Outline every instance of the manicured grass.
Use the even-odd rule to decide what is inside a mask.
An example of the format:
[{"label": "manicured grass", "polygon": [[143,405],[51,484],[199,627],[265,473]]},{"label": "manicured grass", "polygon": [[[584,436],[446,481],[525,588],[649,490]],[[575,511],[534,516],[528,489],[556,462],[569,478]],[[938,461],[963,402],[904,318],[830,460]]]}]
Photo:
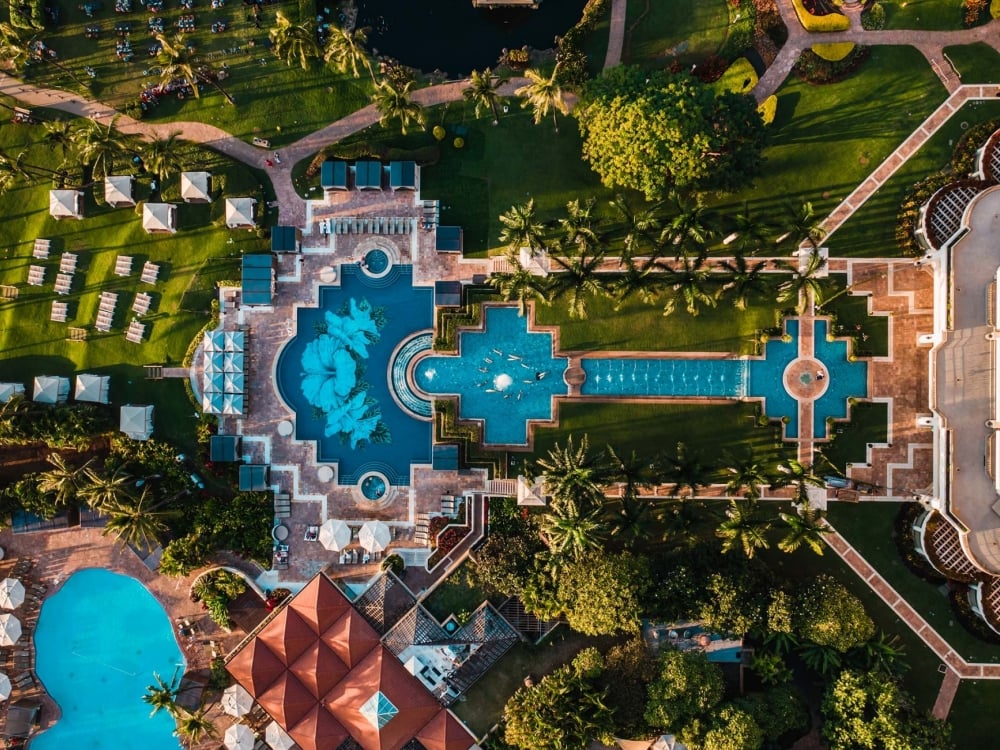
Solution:
[{"label": "manicured grass", "polygon": [[821,312],[835,316],[838,330],[846,329],[854,338],[851,351],[857,356],[887,356],[889,347],[888,336],[888,316],[869,316],[868,311],[868,295],[853,295],[846,292],[846,275],[837,274],[830,277],[834,285],[827,294],[828,302],[823,305]]},{"label": "manicured grass", "polygon": [[833,436],[831,442],[820,445],[817,450],[842,473],[846,473],[846,464],[851,463],[864,463],[867,459],[867,443],[884,443],[887,435],[888,408],[885,403],[857,402],[850,408],[850,422],[836,422],[832,430]]},{"label": "manicured grass", "polygon": [[867,201],[835,232],[824,243],[830,247],[831,256],[842,257],[847,256],[890,257],[900,255],[894,237],[896,219],[901,202],[908,188],[921,179],[949,166],[954,145],[964,130],[970,126],[1000,116],[1000,102],[985,101],[968,104],[955,114]]},{"label": "manicured grass", "polygon": [[451,614],[458,616],[463,613],[470,613],[476,609],[485,601],[489,599],[487,592],[474,586],[470,574],[471,563],[465,562],[452,572],[444,582],[437,587],[429,597],[422,602],[431,614],[440,621],[444,621]]},{"label": "manicured grass", "polygon": [[1000,663],[1000,646],[986,643],[977,638],[956,621],[946,594],[937,586],[926,582],[909,571],[900,558],[892,537],[895,517],[900,507],[898,503],[869,503],[851,504],[831,503],[828,516],[834,526],[934,628],[956,651],[969,661]]},{"label": "manicured grass", "polygon": [[[661,451],[672,454],[678,442],[683,442],[699,455],[706,465],[718,465],[727,451],[739,456],[746,446],[752,447],[757,458],[763,461],[776,460],[787,450],[780,440],[780,429],[773,425],[756,427],[756,408],[754,404],[733,401],[725,403],[703,403],[597,402],[572,401],[560,403],[558,427],[535,429],[534,455],[543,457],[557,442],[564,447],[571,435],[577,441],[587,434],[592,450],[600,450],[610,444],[620,456],[628,456],[633,450],[640,456],[651,458]],[[723,481],[723,472],[716,470],[709,479]]]},{"label": "manicured grass", "polygon": [[588,318],[584,320],[571,319],[564,304],[557,300],[550,306],[536,306],[536,319],[539,324],[560,326],[559,346],[562,351],[698,351],[757,354],[756,341],[761,330],[777,326],[779,319],[779,307],[769,300],[750,305],[743,311],[736,309],[728,298],[723,297],[715,308],[703,308],[697,317],[690,316],[682,306],[669,316],[662,316],[664,298],[658,304],[646,305],[635,299],[629,301],[616,312],[615,301],[607,297],[592,297],[588,303]]},{"label": "manicured grass", "polygon": [[719,51],[725,41],[729,22],[729,15],[725,0],[627,0],[626,35],[623,56],[628,63],[664,67],[676,59],[683,65],[698,63]]},{"label": "manicured grass", "polygon": [[[179,205],[178,212],[180,231],[174,235],[147,235],[141,227],[141,218],[134,209],[98,207],[92,199],[92,190],[103,190],[103,181],[86,191],[85,220],[57,222],[48,215],[48,184],[18,185],[4,196],[7,212],[0,230],[0,280],[19,287],[19,298],[0,303],[0,363],[5,379],[24,382],[30,391],[33,376],[44,374],[69,376],[85,371],[112,375],[111,403],[154,403],[156,436],[169,439],[190,450],[194,443],[193,410],[179,381],[146,382],[141,365],[153,363],[179,366],[194,336],[207,321],[216,281],[237,278],[240,253],[265,248],[265,241],[248,232],[231,232],[222,225],[223,199],[219,196],[211,205]],[[199,149],[197,167],[212,171],[227,196],[258,195],[260,175],[220,155]],[[0,126],[0,148],[11,154],[26,148],[25,161],[34,164],[51,163],[51,155],[32,140],[41,136],[41,128]],[[151,313],[144,317],[147,339],[138,345],[125,341],[124,331],[134,316],[129,309],[139,290],[153,294]],[[71,294],[62,298],[52,291],[62,251],[76,252],[79,257]],[[101,291],[119,293],[112,331],[103,334],[93,329]],[[139,273],[146,260],[160,264],[159,282],[154,286],[140,284]],[[47,262],[31,258],[34,238],[51,238],[54,245]],[[69,322],[59,323],[49,321],[52,300],[69,301]],[[46,285],[33,288],[25,284],[29,264],[46,267]],[[133,271],[129,278],[116,277],[113,272],[118,254],[133,256]],[[69,342],[66,337],[69,326],[88,328],[87,342]],[[177,200],[178,177],[173,176],[164,185],[164,200]],[[138,180],[137,195],[144,200],[149,194],[148,176]]]},{"label": "manicured grass", "polygon": [[993,83],[1000,82],[1000,53],[985,43],[979,42],[974,44],[946,47],[943,52],[952,62],[958,71],[963,84],[986,83]]},{"label": "manicured grass", "polygon": [[885,7],[887,29],[950,30],[964,29],[962,3],[955,0],[882,0],[881,4]]},{"label": "manicured grass", "polygon": [[[184,36],[186,43],[195,45],[199,54],[220,69],[225,63],[229,77],[219,83],[236,99],[237,107],[230,106],[216,89],[206,86],[200,99],[179,100],[170,95],[146,114],[154,121],[195,120],[210,123],[246,140],[257,134],[269,138],[276,147],[295,140],[367,104],[372,85],[365,72],[360,79],[339,75],[316,60],[310,70],[287,66],[265,48],[269,29],[274,25],[277,6],[267,6],[262,13],[262,30],[257,30],[246,19],[249,10],[240,2],[230,2],[221,9],[209,9],[207,1],[194,9],[198,30]],[[58,53],[59,61],[90,87],[88,92],[50,64],[28,68],[26,81],[39,85],[51,85],[96,98],[122,111],[126,104],[137,101],[141,90],[159,83],[156,59],[146,52],[153,39],[146,31],[150,13],[135,0],[132,14],[115,14],[113,2],[106,2],[91,20],[73,5],[64,5],[62,25],[45,30],[44,42]],[[126,63],[115,56],[115,23],[130,22],[134,59]],[[173,39],[177,18],[190,12],[169,2],[158,15],[165,20],[167,39]],[[97,41],[84,38],[84,27],[89,25],[101,26],[101,37]],[[229,29],[224,33],[211,34],[211,23],[216,20],[229,22]],[[294,20],[298,17],[298,8],[285,2],[279,8]],[[97,76],[91,80],[84,71],[85,65],[95,69]]]},{"label": "manicured grass", "polygon": [[948,719],[952,727],[952,740],[957,748],[983,748],[992,746],[996,739],[996,726],[995,715],[996,707],[1000,701],[1000,680],[986,680],[978,681],[962,680],[954,700]]},{"label": "manicured grass", "polygon": [[[921,54],[911,47],[873,47],[870,57],[858,71],[839,83],[815,86],[791,76],[778,91],[779,98],[771,145],[765,152],[763,171],[752,188],[720,198],[717,205],[729,211],[747,201],[751,209],[766,216],[787,201],[811,200],[819,215],[825,214],[844,198],[883,160],[887,157],[946,96],[946,92]],[[880,255],[881,248],[864,247],[854,249],[851,255]],[[839,256],[845,252],[838,247],[835,253]]]}]

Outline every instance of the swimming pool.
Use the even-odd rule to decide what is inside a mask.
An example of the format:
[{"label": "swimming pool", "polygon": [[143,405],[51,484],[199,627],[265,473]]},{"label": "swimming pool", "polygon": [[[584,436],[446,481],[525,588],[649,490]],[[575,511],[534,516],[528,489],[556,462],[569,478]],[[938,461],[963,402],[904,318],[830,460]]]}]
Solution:
[{"label": "swimming pool", "polygon": [[61,718],[51,729],[32,739],[31,750],[61,750],[68,748],[131,750],[176,750],[180,745],[173,735],[174,721],[163,711],[150,718],[150,706],[142,700],[147,685],[152,684],[154,671],[169,681],[177,668],[183,672],[184,662],[167,616],[155,598],[135,579],[104,570],[92,569],[75,573],[43,605],[35,635],[36,671],[49,694],[62,710]]},{"label": "swimming pool", "polygon": [[747,362],[741,359],[679,359],[585,358],[580,362],[587,377],[581,389],[583,395],[593,396],[610,394],[650,396],[739,398],[746,394]]}]

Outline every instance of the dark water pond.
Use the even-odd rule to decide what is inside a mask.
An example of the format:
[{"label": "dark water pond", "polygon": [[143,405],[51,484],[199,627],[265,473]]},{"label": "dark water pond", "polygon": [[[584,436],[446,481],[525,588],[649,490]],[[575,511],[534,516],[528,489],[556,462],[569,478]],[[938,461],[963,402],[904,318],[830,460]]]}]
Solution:
[{"label": "dark water pond", "polygon": [[472,7],[472,0],[358,0],[358,27],[370,26],[369,46],[383,54],[396,58],[405,65],[427,72],[441,70],[453,77],[466,75],[472,70],[495,65],[504,48],[513,49],[528,45],[539,50],[554,47],[554,37],[563,34],[580,19],[586,0],[543,0],[537,9],[479,9]]}]

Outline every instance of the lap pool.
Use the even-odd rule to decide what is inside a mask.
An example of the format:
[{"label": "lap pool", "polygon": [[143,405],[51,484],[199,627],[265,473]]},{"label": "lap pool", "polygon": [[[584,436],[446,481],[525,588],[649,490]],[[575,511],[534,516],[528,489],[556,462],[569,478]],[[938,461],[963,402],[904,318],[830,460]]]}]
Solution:
[{"label": "lap pool", "polygon": [[152,684],[154,671],[168,681],[184,663],[167,615],[153,596],[135,579],[104,570],[92,569],[75,573],[43,605],[35,635],[36,671],[49,694],[61,709],[61,718],[52,728],[32,739],[31,750],[62,750],[66,748],[133,750],[176,750],[180,745],[173,735],[174,722],[164,710],[150,718],[150,706],[142,700],[147,685]]}]

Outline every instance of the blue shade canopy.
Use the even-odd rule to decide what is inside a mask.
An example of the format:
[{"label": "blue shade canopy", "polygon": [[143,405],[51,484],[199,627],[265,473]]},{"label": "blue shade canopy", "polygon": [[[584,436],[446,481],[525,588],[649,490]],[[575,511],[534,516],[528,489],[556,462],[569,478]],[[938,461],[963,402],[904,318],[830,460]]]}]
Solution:
[{"label": "blue shade canopy", "polygon": [[347,177],[347,163],[342,161],[325,161],[321,167],[321,186],[325,189],[335,189],[346,190],[348,186]]},{"label": "blue shade canopy", "polygon": [[242,277],[242,287],[243,303],[250,305],[269,305],[272,301],[272,264],[270,254],[252,254],[243,256]]}]

